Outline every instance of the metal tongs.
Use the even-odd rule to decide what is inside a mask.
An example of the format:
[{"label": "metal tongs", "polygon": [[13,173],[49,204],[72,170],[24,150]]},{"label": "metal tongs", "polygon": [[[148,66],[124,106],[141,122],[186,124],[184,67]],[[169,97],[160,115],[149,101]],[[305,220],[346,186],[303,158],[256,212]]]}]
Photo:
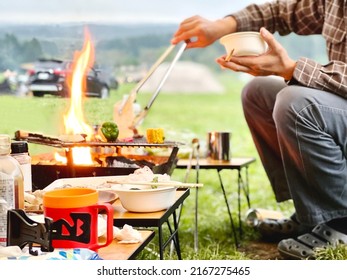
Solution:
[{"label": "metal tongs", "polygon": [[[159,84],[148,103],[143,109],[133,120],[131,128],[135,129],[134,128],[139,125],[146,116],[149,110],[159,93],[162,87],[166,81],[175,65],[183,53],[187,45],[184,41],[180,46],[177,52],[170,65],[163,76]],[[119,114],[121,114],[127,102],[134,102],[136,95],[145,83],[153,74],[156,70],[172,52],[176,47],[176,45],[170,45],[166,50],[159,58],[156,62],[150,69],[143,79],[139,82],[131,93],[128,98],[123,104],[123,105],[119,107]]]}]

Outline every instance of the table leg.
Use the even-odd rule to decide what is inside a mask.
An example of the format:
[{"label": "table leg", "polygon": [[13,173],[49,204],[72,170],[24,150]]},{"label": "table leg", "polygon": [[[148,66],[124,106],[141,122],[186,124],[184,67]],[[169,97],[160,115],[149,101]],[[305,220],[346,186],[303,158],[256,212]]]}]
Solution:
[{"label": "table leg", "polygon": [[248,208],[251,208],[251,206],[249,194],[250,193],[249,188],[249,179],[248,170],[248,166],[246,166],[245,169],[246,178],[245,181],[246,179],[244,186],[243,184],[244,188],[244,191],[247,201]]},{"label": "table leg", "polygon": [[238,172],[238,212],[239,226],[240,238],[242,235],[242,227],[241,208],[241,189],[243,189],[247,202],[248,208],[251,208],[251,205],[249,195],[249,191],[248,172],[248,167],[246,167],[245,172],[246,177],[245,181],[243,180],[241,171],[243,170],[239,169]]},{"label": "table leg", "polygon": [[164,251],[163,244],[163,237],[162,226],[160,226],[158,227],[158,231],[159,247],[159,252],[160,260],[163,260],[164,258],[164,254],[163,249]]},{"label": "table leg", "polygon": [[163,250],[167,247],[170,242],[170,256],[171,256],[173,249],[174,248],[175,248],[177,255],[178,259],[180,260],[182,259],[181,255],[179,239],[178,232],[179,219],[176,214],[176,211],[174,211],[172,215],[174,230],[172,230],[169,220],[167,220],[166,224],[167,224],[170,234],[170,236],[167,241],[163,244],[162,243]]},{"label": "table leg", "polygon": [[239,247],[239,245],[236,231],[234,223],[230,209],[229,204],[225,190],[224,186],[220,172],[220,170],[217,170],[218,175],[220,183],[220,185],[222,189],[224,197],[228,212],[229,218],[230,219],[232,232],[234,236],[235,242],[236,247]]},{"label": "table leg", "polygon": [[[195,223],[194,242],[194,248],[195,252],[198,252],[198,188],[196,188],[195,207]],[[200,183],[199,176],[200,167],[199,160],[199,147],[198,145],[195,151],[196,165],[195,164],[196,178],[196,183],[198,184]]]},{"label": "table leg", "polygon": [[173,213],[174,232],[174,236],[173,238],[176,248],[176,252],[179,260],[181,260],[182,259],[181,255],[179,239],[178,232],[178,224],[175,210]]},{"label": "table leg", "polygon": [[198,252],[198,188],[196,188],[196,192],[195,196],[196,194],[195,201],[195,223],[194,240],[194,248],[195,252]]},{"label": "table leg", "polygon": [[242,238],[243,230],[242,232],[242,227],[241,210],[241,195],[242,181],[241,170],[238,170],[238,212],[239,230],[240,238]]}]

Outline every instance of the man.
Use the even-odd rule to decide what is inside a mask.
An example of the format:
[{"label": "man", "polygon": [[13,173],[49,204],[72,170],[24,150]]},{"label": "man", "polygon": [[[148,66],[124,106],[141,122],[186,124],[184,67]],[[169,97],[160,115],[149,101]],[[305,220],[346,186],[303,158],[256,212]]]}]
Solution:
[{"label": "man", "polygon": [[[282,0],[257,5],[253,4],[238,12],[216,21],[212,21],[196,16],[184,20],[172,39],[173,45],[183,41],[188,42],[187,48],[206,47],[226,34],[244,31],[259,31],[269,47],[266,53],[257,57],[233,57],[227,63],[224,55],[216,60],[223,67],[235,71],[248,73],[256,77],[246,85],[242,93],[242,101],[244,114],[260,157],[278,202],[293,199],[295,212],[290,219],[276,220],[266,220],[258,226],[259,230],[265,237],[279,240],[278,251],[286,258],[300,259],[313,258],[315,248],[324,247],[338,243],[347,243],[347,70],[346,47],[347,5],[345,0]],[[322,65],[310,59],[303,57],[295,61],[289,57],[286,51],[275,39],[272,33],[277,31],[281,36],[293,32],[301,35],[322,34],[326,41],[329,63]],[[275,75],[282,78],[264,77],[270,75]]]}]

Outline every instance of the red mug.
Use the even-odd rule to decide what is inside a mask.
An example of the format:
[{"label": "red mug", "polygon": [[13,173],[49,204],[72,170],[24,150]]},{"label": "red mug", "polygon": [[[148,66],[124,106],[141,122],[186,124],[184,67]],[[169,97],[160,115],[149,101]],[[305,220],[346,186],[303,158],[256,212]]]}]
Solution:
[{"label": "red mug", "polygon": [[[52,244],[53,248],[87,248],[96,251],[100,248],[107,246],[113,241],[113,209],[111,205],[107,203],[98,203],[98,191],[88,188],[75,188],[57,189],[45,192],[43,196],[43,202],[44,216],[53,219],[52,232]],[[98,242],[98,215],[101,210],[107,217],[107,233],[106,240],[103,244]]]}]

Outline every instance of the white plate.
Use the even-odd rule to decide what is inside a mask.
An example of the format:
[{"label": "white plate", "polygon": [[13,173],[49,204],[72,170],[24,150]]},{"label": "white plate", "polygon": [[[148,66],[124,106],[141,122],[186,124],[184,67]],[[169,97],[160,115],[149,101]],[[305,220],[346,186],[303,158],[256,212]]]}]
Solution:
[{"label": "white plate", "polygon": [[98,191],[98,199],[99,203],[108,203],[112,204],[118,199],[118,195],[114,192],[112,191],[108,191],[100,190],[102,191]]},{"label": "white plate", "polygon": [[124,181],[129,176],[101,176],[97,177],[84,177],[70,178],[66,178],[58,179],[53,182],[47,186],[44,190],[50,190],[58,188],[71,187],[86,187],[93,188],[97,189],[102,187],[104,191],[106,188],[106,185],[102,186],[103,184],[107,184],[108,181]]}]

